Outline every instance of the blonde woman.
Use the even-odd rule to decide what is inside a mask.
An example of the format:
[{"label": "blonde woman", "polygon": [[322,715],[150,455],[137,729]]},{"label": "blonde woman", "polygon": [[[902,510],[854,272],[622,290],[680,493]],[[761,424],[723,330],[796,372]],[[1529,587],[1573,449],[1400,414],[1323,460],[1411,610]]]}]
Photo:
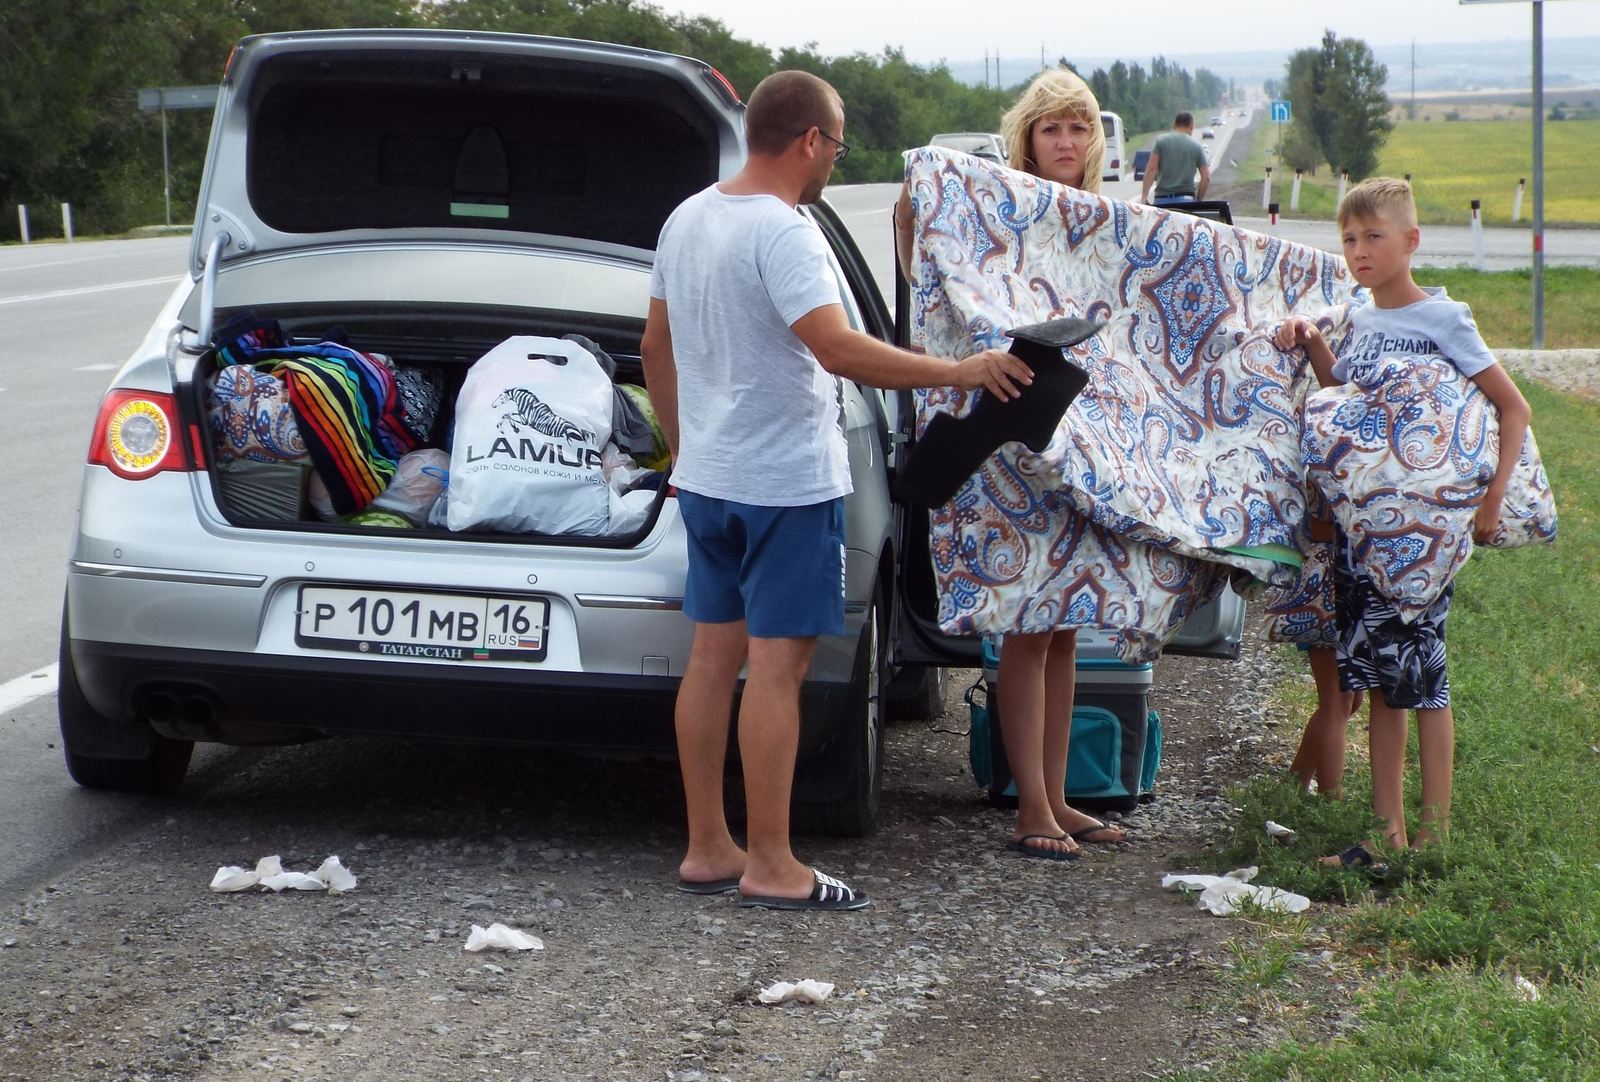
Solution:
[{"label": "blonde woman", "polygon": [[[999,668],[1001,728],[1008,761],[1018,793],[1018,818],[1008,849],[1029,857],[1071,861],[1079,856],[1079,843],[1119,843],[1127,838],[1123,832],[1067,805],[1065,787],[1075,684],[1076,628],[1028,634],[1006,633]],[[1097,100],[1082,79],[1066,69],[1054,69],[1039,74],[1000,120],[1010,168],[1098,194],[1105,155],[1105,139]],[[913,220],[908,190],[903,189],[894,211],[897,252],[903,274],[912,280]]]}]

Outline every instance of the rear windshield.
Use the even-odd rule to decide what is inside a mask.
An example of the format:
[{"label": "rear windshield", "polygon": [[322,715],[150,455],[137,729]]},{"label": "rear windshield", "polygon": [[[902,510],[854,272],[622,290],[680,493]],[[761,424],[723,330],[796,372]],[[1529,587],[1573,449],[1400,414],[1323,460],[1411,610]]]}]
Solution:
[{"label": "rear windshield", "polygon": [[703,102],[694,101],[675,81],[664,76],[581,63],[507,58],[455,62],[441,57],[312,59],[298,56],[276,60],[254,81],[247,170],[251,206],[266,225],[286,233],[322,233],[349,229],[440,227],[516,230],[587,238],[653,249],[661,226],[678,202],[716,180],[720,147]]}]

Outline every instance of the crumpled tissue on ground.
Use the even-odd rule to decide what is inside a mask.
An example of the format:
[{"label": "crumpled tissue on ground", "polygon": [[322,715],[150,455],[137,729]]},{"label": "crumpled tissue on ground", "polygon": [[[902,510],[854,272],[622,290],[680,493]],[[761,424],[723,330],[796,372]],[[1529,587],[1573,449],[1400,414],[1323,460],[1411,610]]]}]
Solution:
[{"label": "crumpled tissue on ground", "polygon": [[476,924],[472,925],[467,942],[464,949],[469,952],[479,952],[487,949],[510,950],[544,950],[544,945],[540,939],[500,923],[493,923],[486,929]]},{"label": "crumpled tissue on ground", "polygon": [[225,866],[218,869],[209,885],[212,892],[240,892],[256,886],[277,892],[287,889],[302,890],[325,890],[331,894],[339,894],[355,889],[358,879],[344,867],[337,855],[329,857],[311,874],[283,870],[279,855],[260,858],[253,871],[236,866]]},{"label": "crumpled tissue on ground", "polygon": [[836,985],[810,979],[804,979],[798,982],[776,982],[758,994],[760,1002],[767,1005],[776,1005],[791,1001],[796,1001],[811,1004],[818,1004],[828,998]]},{"label": "crumpled tissue on ground", "polygon": [[1277,823],[1271,820],[1265,820],[1265,830],[1268,836],[1282,844],[1293,844],[1297,836],[1293,829]]},{"label": "crumpled tissue on ground", "polygon": [[1219,916],[1233,915],[1247,900],[1262,908],[1273,911],[1296,913],[1305,911],[1310,905],[1310,898],[1281,889],[1250,883],[1259,870],[1255,865],[1229,872],[1226,876],[1168,874],[1161,882],[1164,889],[1199,893],[1197,906]]}]

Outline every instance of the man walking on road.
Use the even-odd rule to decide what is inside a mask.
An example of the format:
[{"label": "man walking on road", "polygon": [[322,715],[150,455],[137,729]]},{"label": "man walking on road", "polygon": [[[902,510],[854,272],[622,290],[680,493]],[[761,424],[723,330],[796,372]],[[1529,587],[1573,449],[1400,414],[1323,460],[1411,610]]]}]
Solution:
[{"label": "man walking on road", "polygon": [[[1009,353],[991,349],[957,362],[900,350],[849,326],[821,230],[795,207],[818,199],[836,163],[845,156],[843,104],[831,86],[805,71],[782,71],[763,80],[752,93],[744,116],[749,156],[740,173],[689,198],[669,218],[660,235],[641,352],[649,395],[673,455],[672,481],[688,540],[688,570],[682,607],[696,631],[676,703],[676,729],[687,808],[689,847],[679,867],[679,890],[702,895],[738,890],[743,906],[792,910],[854,910],[868,904],[865,894],[796,860],[789,845],[789,815],[799,727],[799,695],[819,636],[844,633],[844,496],[852,490],[843,425],[843,378],[886,389],[943,386],[985,390],[1005,402],[1032,380],[1028,367]],[[723,779],[731,704],[741,667],[747,670],[737,723],[747,810],[747,852],[730,835],[723,803]]]},{"label": "man walking on road", "polygon": [[1145,171],[1141,201],[1151,204],[1150,193],[1153,182],[1155,186],[1155,197],[1152,205],[1159,206],[1204,199],[1210,184],[1210,170],[1204,147],[1193,137],[1194,121],[1191,113],[1183,111],[1176,114],[1172,131],[1157,137]]}]

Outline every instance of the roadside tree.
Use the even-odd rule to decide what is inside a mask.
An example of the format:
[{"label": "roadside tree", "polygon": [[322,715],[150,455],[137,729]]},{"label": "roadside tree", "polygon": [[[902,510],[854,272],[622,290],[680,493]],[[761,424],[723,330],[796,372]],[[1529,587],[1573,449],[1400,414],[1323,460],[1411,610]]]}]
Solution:
[{"label": "roadside tree", "polygon": [[[1388,116],[1390,104],[1383,88],[1388,68],[1377,61],[1368,44],[1356,38],[1341,39],[1331,30],[1326,30],[1319,48],[1301,50],[1292,55],[1287,65],[1285,84],[1295,110],[1284,154],[1288,158],[1291,144],[1302,159],[1314,145],[1322,160],[1360,180],[1376,170],[1380,149],[1394,125]],[[1311,167],[1301,160],[1297,163],[1302,169]]]}]

